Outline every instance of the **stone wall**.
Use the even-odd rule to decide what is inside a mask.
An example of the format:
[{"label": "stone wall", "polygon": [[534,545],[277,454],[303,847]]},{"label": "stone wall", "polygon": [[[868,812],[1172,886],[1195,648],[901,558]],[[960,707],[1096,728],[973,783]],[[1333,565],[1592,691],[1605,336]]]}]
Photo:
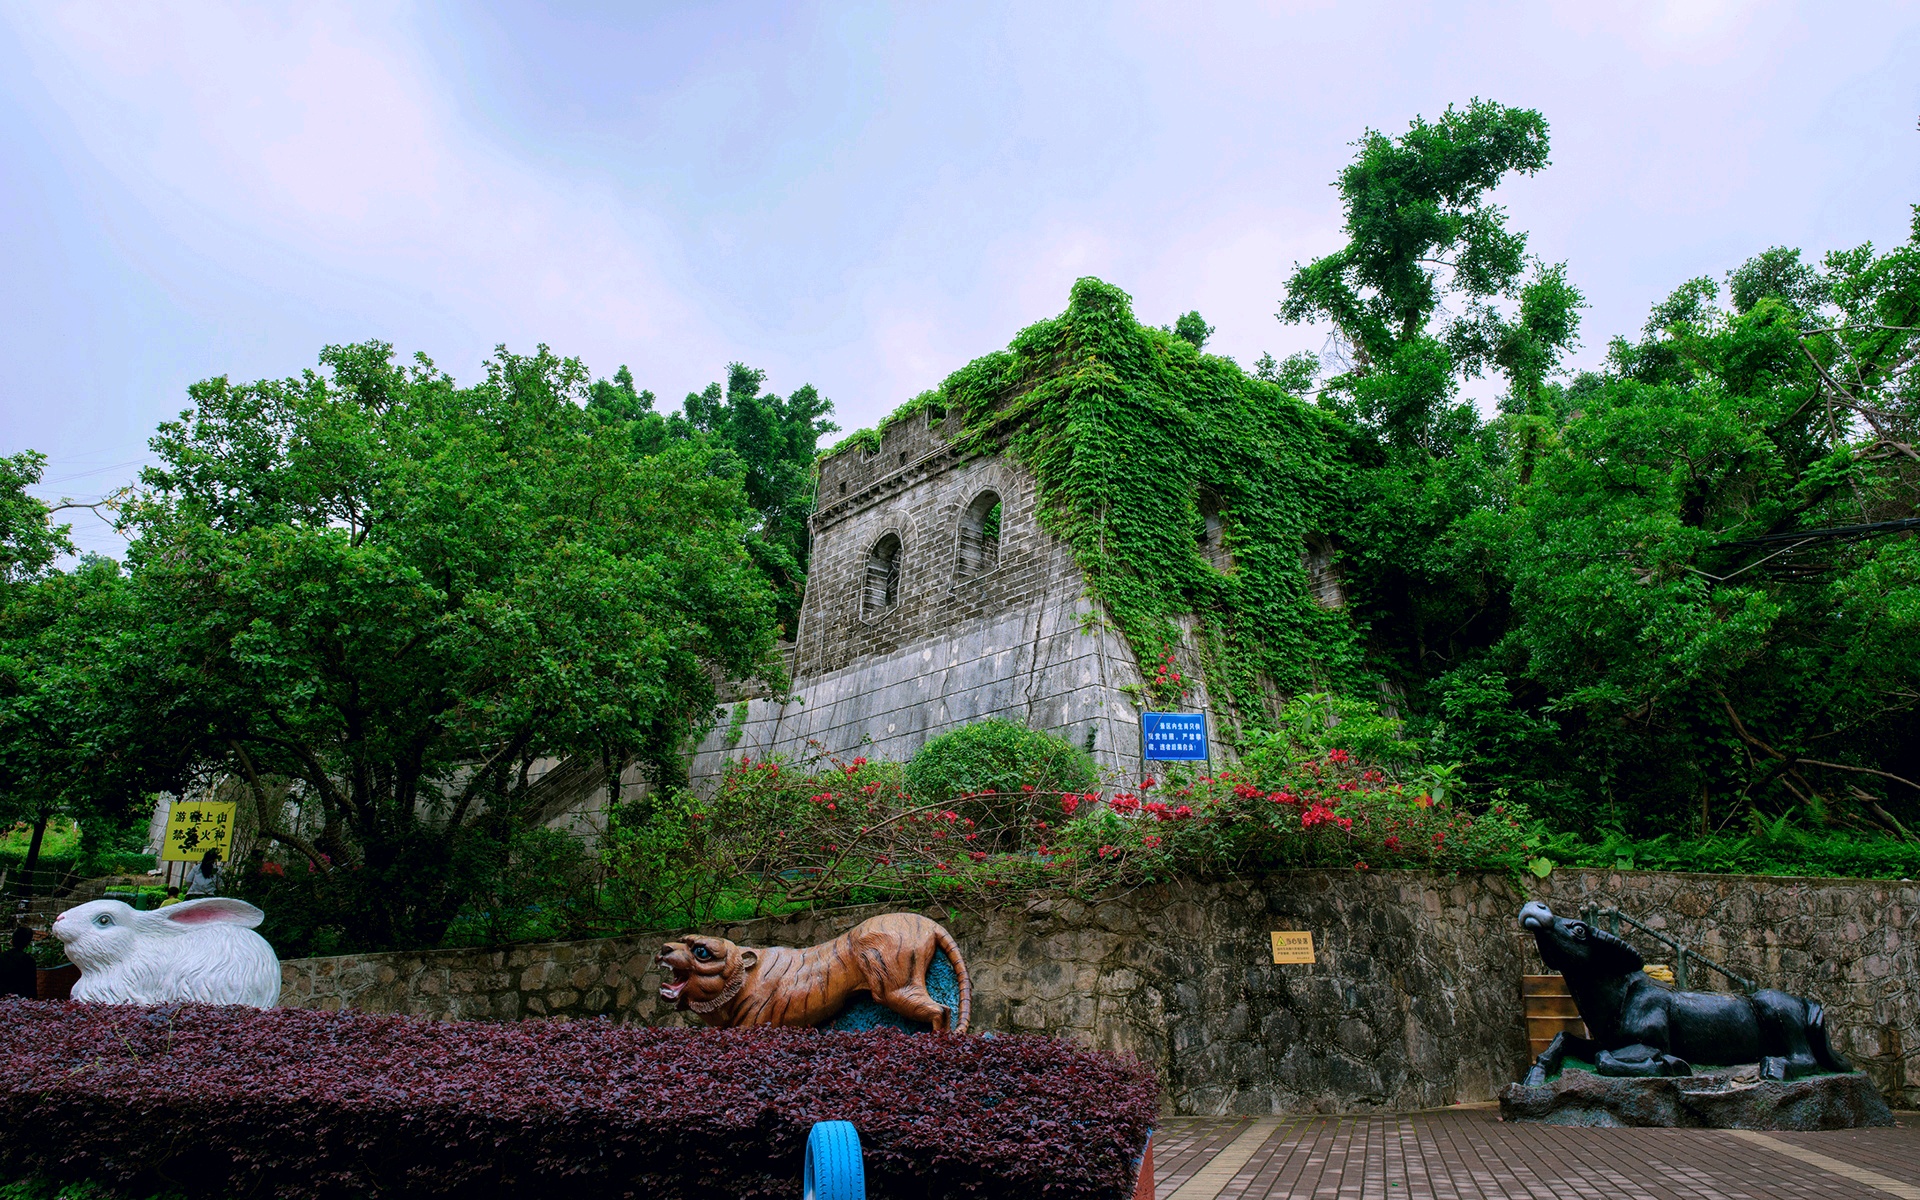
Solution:
[{"label": "stone wall", "polygon": [[[706,737],[689,768],[695,781],[715,778],[727,757],[826,754],[907,760],[929,738],[977,719],[1001,717],[1053,732],[1092,750],[1099,765],[1114,777],[1139,778],[1138,712],[1123,688],[1143,683],[1131,648],[1092,612],[1072,550],[1040,526],[1036,483],[1029,472],[1008,458],[956,450],[944,440],[952,425],[915,416],[888,427],[876,454],[853,449],[823,462],[807,585],[793,656],[793,699],[747,698]],[[961,526],[967,509],[990,492],[1000,500],[998,549],[992,567],[963,573]],[[897,603],[877,611],[863,602],[869,553],[890,534],[901,542]]]},{"label": "stone wall", "polygon": [[[1193,1114],[1405,1110],[1488,1099],[1523,1070],[1527,1056],[1519,999],[1521,975],[1542,969],[1515,916],[1526,897],[1504,876],[1307,870],[1253,883],[1164,885],[1093,904],[1060,898],[981,913],[940,912],[963,948],[972,977],[975,1031],[1045,1033],[1138,1056],[1160,1073],[1170,1111]],[[1920,1000],[1914,992],[1920,889],[1915,884],[1562,870],[1532,892],[1565,913],[1590,904],[1618,905],[1749,976],[1823,1001],[1836,1047],[1856,1060],[1897,1107],[1920,1107]],[[288,961],[284,1005],[491,1019],[597,1015],[654,1024],[685,1023],[659,1004],[652,960],[658,935],[561,944]],[[714,930],[742,943],[806,945],[834,936],[878,908],[755,921]],[[1314,965],[1273,965],[1269,930],[1310,930],[1317,946]],[[1642,942],[1650,962],[1665,960],[1656,943]]]}]

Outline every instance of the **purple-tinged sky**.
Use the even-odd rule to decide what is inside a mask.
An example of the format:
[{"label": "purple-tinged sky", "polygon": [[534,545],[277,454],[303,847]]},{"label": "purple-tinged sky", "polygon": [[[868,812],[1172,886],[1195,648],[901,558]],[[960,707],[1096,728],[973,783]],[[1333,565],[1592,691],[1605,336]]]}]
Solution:
[{"label": "purple-tinged sky", "polygon": [[[51,456],[45,493],[92,498],[131,478],[155,423],[179,410],[192,379],[295,374],[327,343],[380,337],[470,380],[493,345],[550,345],[608,375],[621,362],[668,401],[719,377],[733,358],[765,368],[780,392],[810,381],[835,400],[843,426],[863,426],[1064,303],[1073,278],[1094,273],[1131,291],[1140,317],[1161,324],[1194,307],[1219,329],[1209,348],[1240,359],[1324,347],[1325,330],[1281,326],[1273,316],[1289,268],[1341,243],[1334,179],[1365,126],[1391,131],[1476,95],[1542,110],[1553,126],[1553,167],[1501,189],[1515,224],[1589,296],[1582,364],[1686,277],[1722,273],[1769,244],[1827,249],[1904,240],[1920,181],[1920,5],[1695,3],[1098,5],[255,5],[18,4],[0,11],[0,454],[31,446]],[[82,546],[117,553],[119,540],[83,515],[74,530]]]}]

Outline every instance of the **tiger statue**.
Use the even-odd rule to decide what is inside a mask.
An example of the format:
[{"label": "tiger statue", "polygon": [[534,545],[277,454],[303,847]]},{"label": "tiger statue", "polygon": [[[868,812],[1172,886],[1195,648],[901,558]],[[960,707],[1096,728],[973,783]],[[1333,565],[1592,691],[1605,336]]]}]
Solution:
[{"label": "tiger statue", "polygon": [[[966,966],[955,941],[941,925],[918,914],[894,913],[869,918],[834,940],[806,949],[742,947],[724,938],[697,935],[664,944],[655,962],[672,977],[659,988],[660,998],[716,1027],[767,1025],[814,1027],[837,1016],[856,992],[868,991],[877,1003],[910,1020],[929,1023],[936,1032],[966,1033],[970,1018],[970,986]],[[928,993],[925,979],[937,951],[946,954],[958,981],[958,1011],[955,1015]]]}]

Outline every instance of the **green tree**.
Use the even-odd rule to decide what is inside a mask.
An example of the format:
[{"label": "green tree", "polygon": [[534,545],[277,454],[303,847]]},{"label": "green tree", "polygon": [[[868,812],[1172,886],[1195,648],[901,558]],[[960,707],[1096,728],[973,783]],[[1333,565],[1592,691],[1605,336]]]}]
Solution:
[{"label": "green tree", "polygon": [[668,419],[668,427],[679,437],[702,438],[732,454],[743,466],[746,495],[757,516],[749,535],[748,551],[775,591],[779,620],[789,638],[795,631],[804,588],[810,541],[809,521],[815,504],[814,462],[819,438],[839,428],[827,418],[834,406],[811,385],[804,385],[785,398],[762,391],[767,373],[737,362],[730,364],[725,389],[717,382],[685,398],[684,411]]},{"label": "green tree", "polygon": [[1347,363],[1321,390],[1321,405],[1343,416],[1355,431],[1343,527],[1330,530],[1359,623],[1368,629],[1374,664],[1391,689],[1410,690],[1497,638],[1507,598],[1478,540],[1465,535],[1494,490],[1506,454],[1527,455],[1538,430],[1506,443],[1458,395],[1462,380],[1494,369],[1506,378],[1508,424],[1539,422],[1535,410],[1554,401],[1548,380],[1576,337],[1582,299],[1561,266],[1531,260],[1525,233],[1507,228],[1505,212],[1486,197],[1507,175],[1532,175],[1548,164],[1548,125],[1538,112],[1477,100],[1430,123],[1417,117],[1399,139],[1369,129],[1337,182],[1346,215],[1347,246],[1294,271],[1279,315],[1286,321],[1330,320]]},{"label": "green tree", "polygon": [[[401,368],[383,343],[326,349],[320,369],[292,379],[238,385],[220,377],[191,387],[192,408],[152,439],[162,464],[144,473],[145,490],[128,508],[132,589],[144,627],[114,662],[147,717],[145,738],[195,746],[202,764],[250,782],[265,835],[302,856],[351,922],[344,945],[434,944],[531,820],[531,784],[540,761],[581,755],[618,765],[637,757],[667,780],[714,713],[713,669],[744,677],[772,671],[772,600],[743,548],[750,519],[737,464],[699,442],[638,455],[624,420],[601,420],[586,408],[588,378],[576,360],[496,353],[481,384],[463,389],[423,359]],[[277,826],[265,792],[272,779],[290,780],[307,821]]]},{"label": "green tree", "polygon": [[[1582,298],[1566,281],[1564,265],[1549,266],[1528,258],[1525,233],[1507,229],[1505,212],[1486,197],[1508,173],[1533,174],[1548,165],[1548,125],[1538,112],[1475,99],[1463,111],[1451,107],[1431,125],[1418,117],[1398,140],[1370,129],[1357,144],[1360,152],[1337,182],[1346,216],[1347,246],[1293,271],[1279,315],[1287,322],[1331,321],[1351,361],[1328,395],[1392,445],[1442,449],[1471,429],[1470,411],[1448,410],[1459,374],[1477,376],[1490,367],[1506,375],[1514,401],[1524,408],[1575,338]],[[1435,329],[1432,322],[1450,299],[1460,311]]]},{"label": "green tree", "polygon": [[19,882],[22,892],[32,888],[47,824],[56,815],[74,816],[95,835],[142,814],[149,793],[177,762],[164,753],[151,757],[127,755],[113,717],[115,706],[100,671],[109,647],[129,631],[125,579],[113,561],[88,555],[69,571],[54,569],[59,557],[73,553],[68,526],[54,523],[55,514],[72,503],[50,505],[26,493],[42,476],[44,457],[27,450],[0,460],[0,825],[25,820],[33,830]]},{"label": "green tree", "polygon": [[1484,505],[1462,535],[1507,583],[1512,605],[1497,643],[1447,673],[1436,686],[1449,749],[1475,763],[1481,779],[1524,792],[1566,827],[1616,824],[1636,833],[1710,830],[1759,810],[1907,835],[1920,817],[1920,744],[1911,736],[1920,695],[1920,539],[1909,529],[1920,510],[1920,458],[1915,453],[1913,364],[1920,350],[1920,227],[1914,241],[1883,254],[1868,248],[1828,256],[1822,269],[1807,268],[1795,250],[1769,249],[1729,274],[1730,308],[1711,279],[1691,280],[1655,308],[1639,341],[1615,340],[1606,371],[1577,382],[1578,399],[1543,432],[1530,477],[1509,467],[1494,503]]},{"label": "green tree", "polygon": [[28,449],[0,459],[0,587],[12,587],[39,579],[61,555],[73,553],[69,525],[54,523],[52,516],[58,509],[29,494],[26,489],[39,483],[44,473],[45,456]]}]

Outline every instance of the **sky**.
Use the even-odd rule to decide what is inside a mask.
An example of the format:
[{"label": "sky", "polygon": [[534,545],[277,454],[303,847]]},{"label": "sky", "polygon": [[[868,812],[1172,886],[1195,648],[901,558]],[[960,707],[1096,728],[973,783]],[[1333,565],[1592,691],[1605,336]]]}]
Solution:
[{"label": "sky", "polygon": [[[1408,4],[650,4],[77,4],[0,2],[0,455],[32,447],[50,459],[41,495],[92,500],[135,478],[155,425],[179,412],[193,380],[296,375],[328,344],[380,339],[471,381],[496,345],[577,355],[602,376],[627,363],[639,383],[675,403],[742,361],[766,370],[775,392],[814,383],[847,429],[862,427],[1064,305],[1073,279],[1095,274],[1129,291],[1141,319],[1160,325],[1193,308],[1217,328],[1208,349],[1240,360],[1326,348],[1328,331],[1275,319],[1290,269],[1343,244],[1335,178],[1368,127],[1391,133],[1477,96],[1540,110],[1552,126],[1552,166],[1497,193],[1541,260],[1564,263],[1589,302],[1575,365],[1589,365],[1684,279],[1723,273],[1772,244],[1825,250],[1905,240],[1920,180],[1920,3],[1573,2]],[[117,554],[124,543],[85,511],[73,527],[81,548]]]}]

